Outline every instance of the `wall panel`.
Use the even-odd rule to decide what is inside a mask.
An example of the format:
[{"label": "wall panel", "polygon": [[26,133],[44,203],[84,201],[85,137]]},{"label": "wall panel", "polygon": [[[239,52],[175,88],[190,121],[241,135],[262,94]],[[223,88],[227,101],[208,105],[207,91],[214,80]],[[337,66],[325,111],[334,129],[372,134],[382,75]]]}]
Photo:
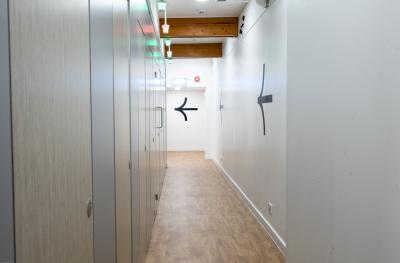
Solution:
[{"label": "wall panel", "polygon": [[10,262],[14,260],[14,239],[13,208],[13,195],[12,174],[11,121],[10,91],[9,52],[8,16],[8,0],[0,0],[0,146],[0,214],[0,262]]},{"label": "wall panel", "polygon": [[87,202],[92,196],[91,137],[90,104],[90,61],[89,38],[89,6],[87,1],[73,0],[54,1],[50,0],[21,0],[10,2],[10,30],[13,136],[13,147],[15,198],[16,262],[30,263],[79,262],[86,263],[93,262],[93,220],[87,213]]},{"label": "wall panel", "polygon": [[95,257],[96,263],[116,263],[116,195],[115,191],[114,126],[114,101],[113,30],[113,1],[95,0],[90,0],[90,27],[91,49],[91,85],[92,107],[92,131],[93,179],[94,228],[94,241]]},{"label": "wall panel", "polygon": [[398,13],[400,2],[391,0],[373,1],[349,0],[343,6],[336,1],[300,0],[288,2],[288,263],[295,263],[348,263],[400,262],[398,249],[400,242],[400,207],[398,203],[400,196],[400,117],[400,88],[400,35],[400,17]]},{"label": "wall panel", "polygon": [[[165,93],[165,86],[161,87],[159,82],[160,78],[159,73],[156,79],[155,73],[161,66],[164,70],[164,63],[157,65],[156,59],[161,59],[156,57],[160,52],[160,44],[154,46],[154,43],[159,43],[152,22],[146,0],[132,2],[130,9],[131,15],[130,19],[131,23],[131,104],[132,135],[133,181],[132,203],[133,201],[133,229],[134,251],[136,251],[134,258],[135,262],[144,262],[146,257],[150,240],[157,207],[155,197],[160,191],[160,168],[160,150],[156,139],[158,131],[156,127],[159,111],[155,108],[157,105],[157,90],[162,89]],[[147,6],[147,9],[142,7]]]},{"label": "wall panel", "polygon": [[[93,262],[93,256],[96,263],[105,262],[144,262],[150,240],[157,207],[155,195],[160,195],[162,178],[165,170],[162,158],[165,153],[164,143],[160,138],[165,132],[156,127],[161,120],[156,107],[165,105],[165,85],[159,73],[156,78],[154,72],[165,72],[163,58],[160,54],[161,46],[154,27],[149,4],[146,0],[133,2],[128,18],[127,2],[122,0],[108,1],[97,0],[89,1],[65,1],[61,4],[46,0],[20,1],[12,4],[13,62],[13,108],[16,113],[14,134],[17,139],[14,144],[16,165],[17,229],[17,258],[23,262]],[[93,195],[93,221],[86,216],[86,201]],[[34,242],[33,237],[44,236],[39,242]],[[26,177],[29,167],[33,176]],[[155,41],[158,46],[146,45]],[[29,213],[31,221],[25,222]],[[84,215],[85,221],[77,217]],[[28,49],[25,43],[32,45]],[[75,225],[71,230],[70,223]]]},{"label": "wall panel", "polygon": [[143,262],[145,255],[145,243],[143,240],[145,235],[144,218],[144,202],[147,162],[145,138],[145,117],[144,113],[145,91],[145,45],[145,37],[137,18],[141,15],[137,5],[133,4],[130,9],[131,45],[131,65],[130,69],[131,75],[130,81],[131,99],[131,130],[132,146],[131,150],[132,154],[132,218],[133,250],[133,262]]},{"label": "wall panel", "polygon": [[132,263],[132,245],[131,196],[132,192],[131,185],[131,141],[130,90],[129,79],[130,81],[130,42],[129,19],[129,8],[127,0],[114,0],[113,11],[113,26],[114,68],[114,101],[115,157],[116,202],[116,231],[117,263]]}]

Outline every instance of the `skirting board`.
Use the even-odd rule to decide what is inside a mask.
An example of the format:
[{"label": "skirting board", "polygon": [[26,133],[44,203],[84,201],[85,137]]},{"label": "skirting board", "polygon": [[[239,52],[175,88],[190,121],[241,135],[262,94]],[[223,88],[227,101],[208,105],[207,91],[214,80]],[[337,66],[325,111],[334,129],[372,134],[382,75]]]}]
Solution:
[{"label": "skirting board", "polygon": [[249,209],[271,238],[277,246],[284,256],[286,256],[286,243],[284,240],[273,227],[270,222],[266,219],[253,203],[247,196],[240,187],[227,172],[219,162],[214,158],[210,158],[214,162],[218,169],[224,176],[228,182],[239,195]]},{"label": "skirting board", "polygon": [[209,153],[205,153],[204,156],[205,159],[208,160],[214,160],[214,159],[213,155]]}]

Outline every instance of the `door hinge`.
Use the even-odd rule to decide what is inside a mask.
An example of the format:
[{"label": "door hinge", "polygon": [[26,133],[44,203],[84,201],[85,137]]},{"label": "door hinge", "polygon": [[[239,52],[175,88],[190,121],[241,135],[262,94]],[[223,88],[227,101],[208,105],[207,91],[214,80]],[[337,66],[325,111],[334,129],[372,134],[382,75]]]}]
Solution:
[{"label": "door hinge", "polygon": [[158,194],[155,194],[155,200],[158,201],[159,199]]},{"label": "door hinge", "polygon": [[132,168],[132,164],[130,160],[128,164],[129,169],[131,169]]}]

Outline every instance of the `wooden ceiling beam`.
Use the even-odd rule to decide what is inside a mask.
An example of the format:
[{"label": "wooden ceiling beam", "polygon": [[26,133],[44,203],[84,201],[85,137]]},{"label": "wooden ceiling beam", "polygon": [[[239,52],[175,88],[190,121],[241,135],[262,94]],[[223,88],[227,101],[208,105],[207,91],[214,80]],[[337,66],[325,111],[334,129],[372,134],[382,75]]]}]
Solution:
[{"label": "wooden ceiling beam", "polygon": [[[186,38],[209,37],[237,37],[239,32],[238,31],[238,17],[218,17],[216,18],[168,18],[167,22],[170,26],[169,33],[164,35],[161,31],[161,37],[164,38],[168,37],[171,38]],[[164,20],[160,19],[160,25],[164,24]]]},{"label": "wooden ceiling beam", "polygon": [[[172,44],[171,46],[171,50],[173,53],[173,58],[211,58],[222,57],[222,43],[200,43],[198,44]],[[166,50],[168,49],[166,46]]]}]

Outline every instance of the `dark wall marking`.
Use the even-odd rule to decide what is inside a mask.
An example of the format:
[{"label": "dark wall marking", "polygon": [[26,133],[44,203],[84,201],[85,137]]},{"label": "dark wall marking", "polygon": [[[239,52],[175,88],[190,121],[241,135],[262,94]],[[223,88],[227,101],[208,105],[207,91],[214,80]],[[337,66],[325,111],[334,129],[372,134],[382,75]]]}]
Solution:
[{"label": "dark wall marking", "polygon": [[266,128],[265,115],[264,111],[263,104],[268,103],[272,103],[273,101],[273,95],[263,95],[264,91],[265,82],[266,78],[266,66],[264,62],[263,67],[263,74],[261,91],[259,96],[257,100],[257,102],[259,105],[261,110],[263,123],[263,131],[264,137],[266,134]]},{"label": "dark wall marking", "polygon": [[174,109],[174,110],[179,112],[183,114],[185,121],[187,121],[187,116],[185,112],[186,111],[196,111],[199,109],[197,108],[184,108],[185,104],[186,106],[187,101],[187,97],[185,97],[183,104],[179,107]]}]

